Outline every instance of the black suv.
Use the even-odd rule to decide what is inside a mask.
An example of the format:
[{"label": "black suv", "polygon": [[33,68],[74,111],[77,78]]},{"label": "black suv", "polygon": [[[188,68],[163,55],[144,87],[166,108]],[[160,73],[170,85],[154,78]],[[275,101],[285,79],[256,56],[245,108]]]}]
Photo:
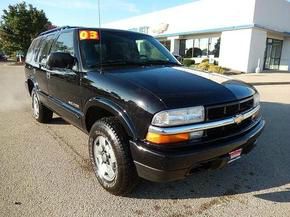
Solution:
[{"label": "black suv", "polygon": [[139,177],[156,182],[164,182],[182,179],[190,175],[198,168],[211,169],[220,168],[236,160],[253,149],[265,123],[260,114],[259,96],[256,89],[244,83],[223,76],[195,71],[183,67],[165,47],[152,37],[144,34],[119,30],[70,27],[62,27],[42,33],[32,43],[26,56],[26,86],[32,98],[33,117],[42,124],[51,120],[54,112],[89,135],[89,154],[96,177],[104,188],[115,195],[125,195],[137,184]]}]

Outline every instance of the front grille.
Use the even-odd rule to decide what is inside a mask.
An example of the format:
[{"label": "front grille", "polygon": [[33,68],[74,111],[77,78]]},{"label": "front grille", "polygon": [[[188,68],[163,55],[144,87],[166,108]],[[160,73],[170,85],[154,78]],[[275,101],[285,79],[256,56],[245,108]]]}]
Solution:
[{"label": "front grille", "polygon": [[253,124],[252,118],[249,118],[245,120],[240,124],[235,124],[229,125],[222,127],[210,129],[206,131],[206,134],[207,138],[212,139],[229,136],[230,135],[236,134],[247,128],[252,124]]},{"label": "front grille", "polygon": [[252,109],[254,105],[254,101],[252,97],[248,99],[232,103],[214,106],[211,106],[207,107],[206,112],[206,117],[207,121],[209,121],[226,118],[239,114],[248,110]]},{"label": "front grille", "polygon": [[[212,121],[220,119],[229,118],[247,111],[253,109],[254,105],[254,101],[253,98],[249,98],[244,100],[232,103],[215,106],[213,106],[207,107],[206,111],[206,115],[207,121]],[[221,127],[210,129],[205,131],[205,135],[208,139],[212,139],[224,137],[236,134],[240,132],[249,127],[253,122],[252,117],[251,117],[238,124],[233,124]]]}]

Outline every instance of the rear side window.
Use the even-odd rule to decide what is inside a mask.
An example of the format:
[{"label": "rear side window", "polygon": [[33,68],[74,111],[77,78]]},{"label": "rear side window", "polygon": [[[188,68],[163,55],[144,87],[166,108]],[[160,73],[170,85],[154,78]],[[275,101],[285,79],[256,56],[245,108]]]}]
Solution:
[{"label": "rear side window", "polygon": [[33,41],[30,46],[26,55],[26,59],[25,57],[26,61],[26,62],[30,63],[32,58],[33,51],[35,44],[36,40],[33,40]]},{"label": "rear side window", "polygon": [[38,38],[34,39],[29,48],[26,56],[26,62],[28,63],[32,63],[32,62],[34,58],[37,54],[39,49],[39,43],[40,45],[41,38]]},{"label": "rear side window", "polygon": [[51,51],[52,52],[61,52],[70,53],[73,57],[74,55],[74,41],[73,32],[71,31],[67,32],[65,32],[60,34],[60,35],[56,41],[53,45]]},{"label": "rear side window", "polygon": [[47,57],[49,54],[50,49],[52,44],[54,40],[54,35],[49,35],[44,39],[43,40],[39,49],[39,51],[38,55],[35,56],[35,62],[37,62],[41,63],[45,62]]}]

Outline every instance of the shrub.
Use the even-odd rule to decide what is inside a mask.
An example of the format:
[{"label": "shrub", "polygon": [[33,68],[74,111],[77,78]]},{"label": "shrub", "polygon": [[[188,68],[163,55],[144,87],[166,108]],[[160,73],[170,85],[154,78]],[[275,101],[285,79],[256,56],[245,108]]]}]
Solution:
[{"label": "shrub", "polygon": [[222,75],[225,71],[226,70],[221,67],[216,65],[214,65],[210,64],[207,71],[210,72],[217,73],[221,73]]},{"label": "shrub", "polygon": [[211,65],[207,62],[204,62],[200,63],[197,67],[197,69],[205,71],[207,71],[210,66]]},{"label": "shrub", "polygon": [[207,63],[209,62],[203,62],[197,65],[194,65],[194,67],[192,66],[194,68],[198,70],[210,72],[217,73],[221,73],[221,74],[225,73],[226,69],[219,66],[212,64]]},{"label": "shrub", "polygon": [[203,63],[207,63],[205,62],[209,63],[209,59],[204,59],[200,62]]},{"label": "shrub", "polygon": [[187,67],[188,67],[195,64],[195,61],[191,59],[185,59],[187,58],[183,59],[183,65]]}]

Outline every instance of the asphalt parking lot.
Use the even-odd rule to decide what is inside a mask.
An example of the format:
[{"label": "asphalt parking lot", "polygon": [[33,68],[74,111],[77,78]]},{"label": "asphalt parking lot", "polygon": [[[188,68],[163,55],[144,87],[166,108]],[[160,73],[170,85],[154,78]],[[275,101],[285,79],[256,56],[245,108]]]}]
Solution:
[{"label": "asphalt parking lot", "polygon": [[221,170],[200,172],[183,181],[165,184],[159,184],[142,181],[134,193],[126,197],[118,197],[110,195],[99,186],[95,178],[88,159],[87,136],[79,130],[57,117],[51,123],[46,125],[40,124],[32,119],[30,109],[30,100],[24,88],[24,74],[22,66],[12,66],[0,65],[0,216],[104,216],[165,216],[172,217],[195,216],[284,216],[290,216],[290,75],[289,84],[271,85],[261,85],[257,87],[261,94],[263,114],[267,122],[267,126],[254,151],[237,162]]}]

